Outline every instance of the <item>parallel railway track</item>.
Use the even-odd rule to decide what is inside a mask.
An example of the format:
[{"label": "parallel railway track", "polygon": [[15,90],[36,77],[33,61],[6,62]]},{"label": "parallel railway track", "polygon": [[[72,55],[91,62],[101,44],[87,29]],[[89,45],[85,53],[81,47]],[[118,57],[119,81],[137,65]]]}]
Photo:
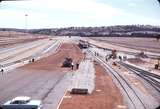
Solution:
[{"label": "parallel railway track", "polygon": [[131,71],[138,76],[143,79],[148,83],[156,90],[160,93],[160,76],[156,74],[146,71],[136,67],[122,62],[118,62],[118,63],[126,68]]},{"label": "parallel railway track", "polygon": [[143,102],[143,101],[139,96],[135,90],[123,76],[116,71],[108,64],[102,59],[99,57],[93,55],[95,54],[91,51],[88,51],[88,53],[92,54],[93,57],[104,66],[104,67],[116,81],[119,85],[120,89],[124,92],[125,97],[127,97],[127,101],[130,108],[133,109],[148,109]]}]

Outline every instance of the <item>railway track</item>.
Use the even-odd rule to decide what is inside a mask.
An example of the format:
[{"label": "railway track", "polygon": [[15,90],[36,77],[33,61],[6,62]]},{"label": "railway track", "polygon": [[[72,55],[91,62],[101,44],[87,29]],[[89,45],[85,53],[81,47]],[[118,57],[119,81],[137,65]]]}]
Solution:
[{"label": "railway track", "polygon": [[104,66],[104,67],[110,74],[112,76],[119,86],[119,87],[122,91],[122,92],[126,98],[128,103],[129,108],[134,109],[148,109],[143,102],[143,100],[142,100],[134,89],[124,77],[116,71],[108,64],[102,59],[99,57],[93,55],[95,54],[91,51],[88,51],[88,53],[92,54],[93,57]]},{"label": "railway track", "polygon": [[143,79],[148,83],[156,90],[160,93],[160,76],[156,74],[146,71],[136,67],[122,62],[118,62],[118,63],[126,68],[131,71],[138,76]]}]

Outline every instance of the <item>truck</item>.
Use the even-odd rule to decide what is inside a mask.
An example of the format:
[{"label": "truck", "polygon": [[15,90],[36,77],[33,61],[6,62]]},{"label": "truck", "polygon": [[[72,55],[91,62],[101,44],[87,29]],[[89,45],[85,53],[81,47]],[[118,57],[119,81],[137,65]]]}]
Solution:
[{"label": "truck", "polygon": [[18,96],[20,97],[16,97],[11,100],[7,101],[7,102],[0,106],[0,109],[41,109],[42,107],[42,105],[41,100],[32,100],[31,97],[23,96]]},{"label": "truck", "polygon": [[79,44],[78,45],[81,49],[85,49],[89,47],[89,43],[87,41],[79,40]]}]

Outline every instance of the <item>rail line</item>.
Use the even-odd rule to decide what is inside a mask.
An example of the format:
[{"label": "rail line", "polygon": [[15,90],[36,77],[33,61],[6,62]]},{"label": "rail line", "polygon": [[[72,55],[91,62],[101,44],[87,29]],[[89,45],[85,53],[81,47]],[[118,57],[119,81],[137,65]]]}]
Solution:
[{"label": "rail line", "polygon": [[129,101],[127,102],[131,105],[129,106],[132,106],[132,109],[147,109],[147,108],[141,99],[136,92],[132,87],[122,75],[121,75],[116,71],[108,64],[102,59],[100,57],[94,56],[94,53],[93,52],[88,50],[89,53],[92,54],[93,57],[102,64],[103,64],[104,68],[108,71],[109,71],[109,72],[111,75],[118,83],[127,97]]},{"label": "rail line", "polygon": [[143,79],[148,83],[160,93],[160,81],[159,83],[160,79],[160,76],[156,74],[154,74],[150,72],[146,71],[136,67],[122,62],[118,62],[118,63],[126,68],[131,71],[138,76]]}]

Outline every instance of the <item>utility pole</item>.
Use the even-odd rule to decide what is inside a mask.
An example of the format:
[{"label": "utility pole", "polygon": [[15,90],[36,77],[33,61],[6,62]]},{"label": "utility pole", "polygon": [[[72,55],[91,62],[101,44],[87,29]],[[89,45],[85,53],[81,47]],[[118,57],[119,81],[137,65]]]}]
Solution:
[{"label": "utility pole", "polygon": [[25,31],[27,34],[27,25],[28,21],[27,23],[28,18],[27,20],[28,14],[25,14]]}]

